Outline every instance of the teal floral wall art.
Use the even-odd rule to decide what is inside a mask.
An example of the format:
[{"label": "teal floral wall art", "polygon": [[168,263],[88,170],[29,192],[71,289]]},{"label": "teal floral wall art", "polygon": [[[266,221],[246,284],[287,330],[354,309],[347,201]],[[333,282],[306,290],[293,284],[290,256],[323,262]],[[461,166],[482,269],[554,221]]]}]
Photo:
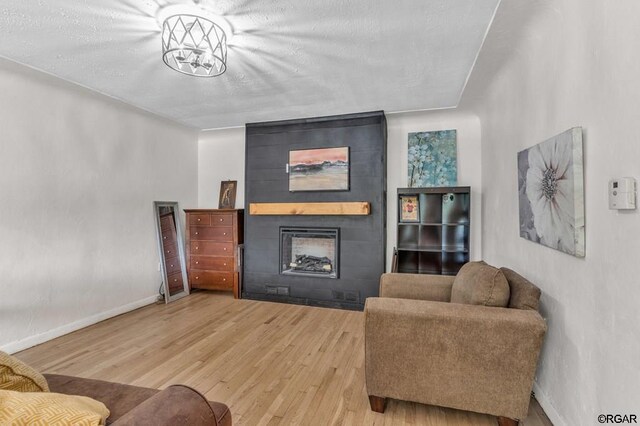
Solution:
[{"label": "teal floral wall art", "polygon": [[408,177],[409,187],[429,187],[452,186],[457,185],[457,139],[456,129],[449,130],[408,133]]}]

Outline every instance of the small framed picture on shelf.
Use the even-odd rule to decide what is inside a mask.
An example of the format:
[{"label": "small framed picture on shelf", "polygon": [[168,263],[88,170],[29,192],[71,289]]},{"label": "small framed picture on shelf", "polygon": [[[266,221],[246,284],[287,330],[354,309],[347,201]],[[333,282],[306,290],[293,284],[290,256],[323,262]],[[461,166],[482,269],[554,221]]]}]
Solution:
[{"label": "small framed picture on shelf", "polygon": [[420,221],[419,210],[419,203],[417,195],[400,195],[400,222],[407,223],[415,223]]},{"label": "small framed picture on shelf", "polygon": [[222,181],[219,196],[219,209],[235,209],[236,192],[237,186],[237,181],[233,181]]}]

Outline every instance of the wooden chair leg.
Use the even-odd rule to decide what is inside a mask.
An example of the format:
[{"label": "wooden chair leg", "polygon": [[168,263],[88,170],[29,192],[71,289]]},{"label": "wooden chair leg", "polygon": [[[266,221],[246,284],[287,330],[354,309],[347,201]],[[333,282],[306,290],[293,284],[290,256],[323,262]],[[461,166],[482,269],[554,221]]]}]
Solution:
[{"label": "wooden chair leg", "polygon": [[518,426],[519,424],[519,420],[509,418],[505,417],[498,417],[497,420],[498,426]]},{"label": "wooden chair leg", "polygon": [[371,395],[369,395],[369,399],[370,405],[372,411],[380,413],[384,413],[386,406],[387,398],[380,397]]}]

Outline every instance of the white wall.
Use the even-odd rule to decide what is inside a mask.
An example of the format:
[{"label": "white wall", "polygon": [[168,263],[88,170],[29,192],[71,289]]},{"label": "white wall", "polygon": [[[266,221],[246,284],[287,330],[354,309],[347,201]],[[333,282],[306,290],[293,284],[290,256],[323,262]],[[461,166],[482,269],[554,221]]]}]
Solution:
[{"label": "white wall", "polygon": [[154,301],[160,283],[153,200],[177,200],[184,207],[195,207],[197,203],[197,132],[175,125],[106,97],[5,60],[0,60],[0,250],[0,348],[14,352],[50,339],[106,318]]},{"label": "white wall", "polygon": [[198,179],[199,185],[198,196],[199,208],[218,208],[220,185],[222,180],[236,180],[238,184],[236,200],[236,208],[244,208],[245,127],[205,131],[200,133],[198,148]]},{"label": "white wall", "polygon": [[[472,233],[471,238],[472,258],[477,259],[481,258],[481,200],[480,187],[481,183],[480,156],[480,122],[474,114],[460,113],[453,110],[442,111],[387,114],[388,135],[387,166],[388,215],[387,238],[387,269],[390,269],[393,248],[396,244],[396,236],[395,219],[397,215],[397,206],[394,202],[398,187],[407,187],[407,153],[408,133],[417,131],[457,129],[458,145],[458,185],[472,187]],[[238,190],[236,206],[241,209],[244,204],[244,190],[245,128],[233,128],[232,129],[212,130],[201,132],[199,139],[199,207],[204,208],[217,208],[220,182],[227,179],[238,180]]]},{"label": "white wall", "polygon": [[[598,413],[638,413],[640,406],[640,293],[639,269],[640,251],[640,215],[638,211],[625,213],[607,210],[607,183],[610,178],[622,176],[640,177],[640,144],[637,139],[640,114],[640,56],[638,52],[640,3],[634,0],[602,1],[565,0],[512,0],[501,5],[465,95],[463,106],[479,114],[482,126],[483,255],[490,263],[512,267],[540,286],[543,294],[541,308],[549,326],[537,376],[536,393],[544,408],[556,425],[578,425],[597,424]],[[579,259],[519,238],[516,153],[574,126],[584,126],[585,185],[586,189],[586,258]]]},{"label": "white wall", "polygon": [[480,162],[481,146],[481,134],[480,121],[475,115],[467,113],[461,113],[454,110],[442,110],[406,113],[387,114],[388,137],[387,160],[387,271],[391,268],[393,249],[397,244],[397,231],[396,227],[397,209],[396,197],[398,188],[406,188],[408,184],[408,133],[414,132],[457,129],[457,148],[458,186],[470,186],[472,191],[472,202],[471,211],[472,217],[470,242],[471,248],[471,256],[473,260],[482,258],[481,247],[481,166]]}]

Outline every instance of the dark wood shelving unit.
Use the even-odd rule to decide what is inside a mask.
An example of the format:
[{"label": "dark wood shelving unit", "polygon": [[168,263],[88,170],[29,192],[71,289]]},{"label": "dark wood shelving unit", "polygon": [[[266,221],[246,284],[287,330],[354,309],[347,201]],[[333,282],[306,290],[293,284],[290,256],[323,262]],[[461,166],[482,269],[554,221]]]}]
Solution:
[{"label": "dark wood shelving unit", "polygon": [[[470,255],[470,210],[471,200],[470,187],[438,187],[436,188],[399,188],[397,198],[398,211],[397,224],[397,245],[394,262],[394,272],[409,273],[455,275],[463,265],[469,261]],[[418,201],[418,221],[412,222],[402,222],[401,217],[402,210],[401,201],[402,196],[415,196]]]}]

